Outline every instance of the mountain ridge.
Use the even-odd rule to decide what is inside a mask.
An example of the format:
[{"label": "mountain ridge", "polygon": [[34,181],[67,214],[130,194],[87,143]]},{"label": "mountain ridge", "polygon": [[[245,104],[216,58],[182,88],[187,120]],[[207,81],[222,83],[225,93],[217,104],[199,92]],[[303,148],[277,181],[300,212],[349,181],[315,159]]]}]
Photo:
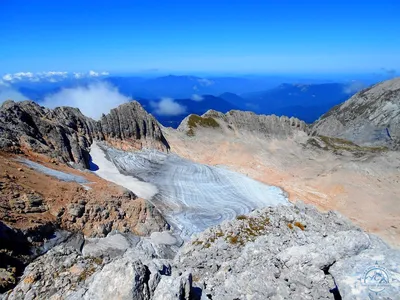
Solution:
[{"label": "mountain ridge", "polygon": [[381,82],[365,89],[359,92],[346,101],[333,107],[325,114],[320,117],[312,126],[312,130],[314,134],[327,135],[340,138],[344,138],[361,145],[375,145],[399,148],[400,144],[400,77]]},{"label": "mountain ridge", "polygon": [[32,101],[25,101],[19,102],[5,101],[0,108],[0,149],[12,151],[31,151],[46,154],[63,162],[73,162],[77,167],[89,168],[89,149],[93,139],[104,140],[118,148],[125,149],[140,149],[144,147],[151,147],[168,152],[169,146],[162,133],[158,123],[154,117],[146,112],[139,103],[135,101],[123,104],[111,110],[109,114],[103,115],[98,122],[83,115],[77,108],[65,107],[58,107],[52,110],[41,106]]}]

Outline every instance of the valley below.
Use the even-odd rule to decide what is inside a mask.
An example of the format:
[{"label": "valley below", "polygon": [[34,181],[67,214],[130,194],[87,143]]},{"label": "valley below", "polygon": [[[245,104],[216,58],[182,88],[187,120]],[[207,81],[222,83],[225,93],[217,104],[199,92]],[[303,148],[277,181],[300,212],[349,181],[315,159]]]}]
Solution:
[{"label": "valley below", "polygon": [[239,172],[266,184],[277,186],[283,189],[287,194],[291,202],[301,201],[317,206],[321,211],[335,210],[341,213],[361,227],[380,236],[387,242],[396,247],[400,247],[400,208],[398,204],[400,197],[400,154],[396,151],[386,151],[378,155],[371,153],[358,157],[347,151],[338,155],[329,151],[318,149],[311,145],[309,136],[301,132],[290,138],[286,139],[273,138],[267,140],[249,132],[241,133],[225,129],[217,130],[202,128],[196,132],[196,137],[189,137],[185,134],[166,129],[166,135],[173,145],[172,150],[183,157],[205,164],[216,165],[223,165],[232,170]]},{"label": "valley below", "polygon": [[139,152],[125,152],[102,145],[102,148],[107,157],[120,172],[120,174],[108,172],[113,167],[97,154],[98,145],[93,143],[91,152],[93,163],[97,165],[99,170],[106,169],[103,173],[96,172],[105,179],[120,184],[154,204],[163,214],[171,225],[180,233],[181,237],[187,240],[195,233],[199,233],[212,226],[218,225],[225,220],[234,219],[236,216],[246,214],[255,209],[268,206],[285,205],[290,204],[284,192],[278,188],[264,184],[239,173],[221,167],[204,165],[182,158],[175,154],[168,154],[153,150],[143,150]]}]

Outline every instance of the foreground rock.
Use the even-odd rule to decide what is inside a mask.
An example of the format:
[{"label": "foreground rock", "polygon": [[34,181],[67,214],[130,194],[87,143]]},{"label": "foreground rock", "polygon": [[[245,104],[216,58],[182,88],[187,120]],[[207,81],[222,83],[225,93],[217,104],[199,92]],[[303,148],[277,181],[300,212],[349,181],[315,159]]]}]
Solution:
[{"label": "foreground rock", "polygon": [[312,131],[316,134],[341,138],[350,140],[359,145],[375,145],[399,148],[400,144],[400,78],[396,78],[391,80],[385,81],[361,91],[343,103],[334,107],[313,124]]},{"label": "foreground rock", "polygon": [[42,164],[25,159],[0,153],[0,224],[0,293],[5,292],[16,285],[26,265],[39,255],[45,252],[58,242],[62,241],[65,235],[57,236],[60,230],[71,232],[81,232],[87,237],[104,237],[113,230],[118,230],[122,232],[132,232],[138,235],[149,235],[153,232],[165,230],[169,226],[159,212],[153,205],[124,188],[102,180],[98,177],[88,172],[82,172],[69,167],[56,164]]},{"label": "foreground rock", "polygon": [[[247,216],[238,216],[235,220],[227,221],[196,236],[178,251],[178,243],[161,244],[160,239],[142,238],[127,234],[111,233],[106,238],[87,241],[81,252],[71,245],[58,246],[39,258],[27,268],[18,286],[9,295],[4,295],[4,299],[30,299],[36,296],[47,299],[254,299],[341,299],[395,299],[399,294],[400,252],[390,248],[379,239],[360,230],[336,213],[331,212],[324,214],[300,203],[293,207],[283,206],[255,211]],[[376,265],[389,275],[387,284],[372,285],[372,279],[364,275],[369,268]]]},{"label": "foreground rock", "polygon": [[135,101],[124,104],[111,110],[109,114],[102,116],[101,120],[97,121],[84,116],[77,108],[65,107],[58,107],[53,110],[42,107],[36,103],[31,101],[15,102],[6,100],[0,108],[0,149],[11,151],[28,151],[45,154],[63,162],[71,162],[82,168],[89,168],[89,148],[93,139],[104,140],[115,146],[125,150],[130,149],[140,149],[148,147],[154,148],[164,151],[168,150],[169,146],[163,135],[156,119],[146,112],[139,103]]}]

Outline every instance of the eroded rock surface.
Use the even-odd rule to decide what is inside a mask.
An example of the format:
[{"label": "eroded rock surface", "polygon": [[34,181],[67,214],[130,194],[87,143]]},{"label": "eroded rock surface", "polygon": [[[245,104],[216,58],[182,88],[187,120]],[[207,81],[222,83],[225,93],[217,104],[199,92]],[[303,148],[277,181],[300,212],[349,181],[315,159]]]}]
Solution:
[{"label": "eroded rock surface", "polygon": [[267,138],[275,137],[276,138],[286,138],[292,136],[299,131],[308,132],[308,127],[305,122],[293,117],[290,118],[285,116],[280,117],[273,115],[258,115],[252,112],[246,111],[231,110],[225,114],[212,110],[210,110],[201,116],[190,115],[183,120],[176,130],[186,132],[187,135],[195,135],[196,130],[202,127],[211,127],[217,130],[227,128],[233,132],[239,132],[242,134],[251,133],[251,134],[255,133]]},{"label": "eroded rock surface", "polygon": [[[19,285],[4,299],[28,299],[32,296],[39,295],[47,299],[126,299],[331,299],[396,299],[400,291],[399,280],[400,252],[389,247],[378,238],[364,232],[335,212],[321,213],[312,207],[299,203],[294,206],[281,206],[261,209],[209,229],[195,236],[178,250],[179,243],[165,244],[151,238],[141,238],[130,234],[110,233],[106,238],[87,241],[80,252],[71,246],[57,246],[31,264],[26,270]],[[390,273],[390,281],[380,293],[372,293],[368,286],[360,284],[365,270],[377,262]]]},{"label": "eroded rock surface", "polygon": [[105,115],[98,121],[85,117],[77,108],[65,107],[58,107],[53,110],[43,107],[32,101],[17,102],[5,101],[0,108],[0,149],[12,151],[30,151],[47,155],[63,162],[71,162],[80,167],[89,168],[89,147],[94,139],[104,140],[117,147],[124,149],[141,149],[147,147],[155,148],[164,151],[168,150],[169,146],[163,135],[156,119],[146,112],[139,103],[135,101],[123,104],[116,108],[111,110],[109,114]]},{"label": "eroded rock surface", "polygon": [[342,104],[336,106],[329,111],[313,124],[312,131],[317,134],[348,139],[360,145],[376,145],[399,148],[400,144],[400,78],[394,78],[394,79],[382,82],[361,91]]}]

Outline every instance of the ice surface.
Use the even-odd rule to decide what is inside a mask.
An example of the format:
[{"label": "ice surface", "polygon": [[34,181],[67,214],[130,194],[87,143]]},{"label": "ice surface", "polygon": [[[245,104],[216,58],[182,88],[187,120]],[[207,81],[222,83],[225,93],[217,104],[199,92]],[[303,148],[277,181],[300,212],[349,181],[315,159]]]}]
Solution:
[{"label": "ice surface", "polygon": [[72,174],[70,174],[59,171],[49,168],[37,163],[31,161],[27,159],[21,159],[23,158],[19,159],[18,160],[18,161],[33,169],[37,171],[56,178],[62,181],[71,182],[76,182],[81,184],[88,183],[90,183],[84,177]]},{"label": "ice surface", "polygon": [[[181,231],[180,236],[186,239],[190,237],[192,233],[200,232],[209,227],[220,223],[226,219],[231,219],[240,214],[245,214],[256,208],[289,203],[285,194],[280,188],[263,184],[246,176],[229,170],[225,168],[216,167],[199,164],[182,158],[174,154],[167,154],[152,150],[145,150],[137,152],[125,152],[104,146],[105,155],[98,153],[103,151],[94,143],[91,152],[93,161],[99,167],[98,174],[104,178],[122,185],[139,195],[143,185],[150,182],[157,187],[158,192],[148,199],[160,209],[169,222],[177,229]],[[114,163],[107,161],[106,156]],[[101,156],[101,161],[96,159]],[[116,167],[120,172],[116,171]]]},{"label": "ice surface", "polygon": [[106,155],[104,151],[100,149],[96,142],[92,143],[90,152],[91,160],[91,170],[100,177],[115,183],[124,187],[130,190],[140,197],[144,199],[149,200],[158,192],[157,187],[149,183],[141,181],[131,176],[127,176],[120,173],[116,167],[111,161],[107,160]]}]

